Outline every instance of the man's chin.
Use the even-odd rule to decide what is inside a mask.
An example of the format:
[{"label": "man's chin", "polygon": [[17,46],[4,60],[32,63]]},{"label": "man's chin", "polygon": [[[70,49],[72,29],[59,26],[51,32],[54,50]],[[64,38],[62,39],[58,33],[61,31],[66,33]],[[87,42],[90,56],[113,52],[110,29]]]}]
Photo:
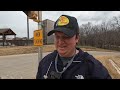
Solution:
[{"label": "man's chin", "polygon": [[58,52],[60,56],[64,56],[65,54],[66,53],[62,51],[58,51]]}]

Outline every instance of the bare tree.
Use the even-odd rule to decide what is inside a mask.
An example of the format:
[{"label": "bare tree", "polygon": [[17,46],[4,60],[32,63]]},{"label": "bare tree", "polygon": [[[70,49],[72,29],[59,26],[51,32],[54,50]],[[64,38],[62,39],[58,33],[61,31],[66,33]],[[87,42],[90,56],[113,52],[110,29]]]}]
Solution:
[{"label": "bare tree", "polygon": [[90,22],[86,23],[87,24],[82,24],[80,27],[80,45],[82,45],[93,46],[101,48],[113,49],[117,48],[115,49],[119,49],[120,45],[120,16],[118,17],[114,17],[108,21],[104,21],[100,24],[98,25],[94,25]]}]

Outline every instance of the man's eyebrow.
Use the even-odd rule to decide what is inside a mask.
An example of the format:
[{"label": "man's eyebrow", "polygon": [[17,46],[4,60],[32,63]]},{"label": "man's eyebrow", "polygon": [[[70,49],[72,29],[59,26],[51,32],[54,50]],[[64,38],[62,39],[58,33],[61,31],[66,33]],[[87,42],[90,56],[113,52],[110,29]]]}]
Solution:
[{"label": "man's eyebrow", "polygon": [[66,38],[70,37],[66,35],[63,37],[68,37]]}]

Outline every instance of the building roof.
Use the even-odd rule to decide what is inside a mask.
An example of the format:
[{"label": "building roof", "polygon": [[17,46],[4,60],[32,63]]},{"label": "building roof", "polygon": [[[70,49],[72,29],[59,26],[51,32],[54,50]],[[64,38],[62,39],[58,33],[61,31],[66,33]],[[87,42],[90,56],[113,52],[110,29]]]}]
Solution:
[{"label": "building roof", "polygon": [[2,34],[7,35],[17,35],[9,28],[0,28],[0,35],[4,35]]}]

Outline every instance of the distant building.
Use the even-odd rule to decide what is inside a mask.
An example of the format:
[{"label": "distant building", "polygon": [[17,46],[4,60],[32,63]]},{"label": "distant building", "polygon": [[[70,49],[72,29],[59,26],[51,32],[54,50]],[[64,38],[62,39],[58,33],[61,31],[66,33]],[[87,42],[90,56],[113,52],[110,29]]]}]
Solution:
[{"label": "distant building", "polygon": [[7,45],[9,45],[7,44],[12,42],[8,42],[6,39],[6,36],[10,35],[14,35],[14,37],[16,37],[16,33],[15,32],[14,33],[12,29],[8,28],[0,28],[0,36],[2,36],[2,40],[0,40],[0,45],[4,45],[2,46]]},{"label": "distant building", "polygon": [[54,28],[54,24],[55,22],[51,20],[47,19],[45,20],[43,20],[42,24],[43,22],[42,26],[43,24],[43,43],[46,44],[53,44],[54,42],[54,36],[52,34],[51,36],[47,36],[47,33]]}]

